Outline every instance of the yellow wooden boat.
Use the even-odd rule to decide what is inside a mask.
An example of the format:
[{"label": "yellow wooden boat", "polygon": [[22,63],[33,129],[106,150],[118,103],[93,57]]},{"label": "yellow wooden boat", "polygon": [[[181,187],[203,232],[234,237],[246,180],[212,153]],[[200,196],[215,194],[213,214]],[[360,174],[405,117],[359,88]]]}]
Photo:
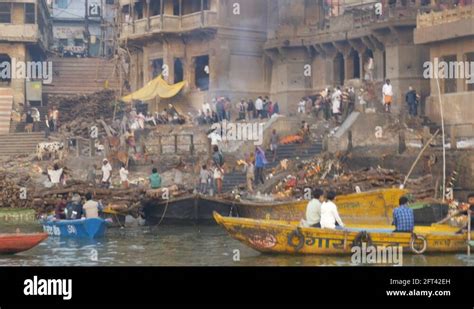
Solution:
[{"label": "yellow wooden boat", "polygon": [[299,254],[318,254],[322,255],[345,254],[352,254],[351,249],[355,246],[362,246],[363,242],[366,246],[385,247],[402,247],[404,253],[412,253],[419,254],[423,253],[464,252],[467,248],[467,233],[461,234],[456,234],[457,228],[444,225],[434,225],[430,227],[423,226],[415,227],[414,233],[393,233],[394,227],[386,225],[349,225],[345,228],[340,230],[313,228],[306,228],[298,227],[298,222],[293,222],[270,220],[259,220],[244,218],[224,217],[214,212],[214,217],[217,223],[223,227],[233,238],[258,251],[266,253]]},{"label": "yellow wooden boat", "polygon": [[[398,206],[399,198],[408,193],[408,191],[396,188],[389,188],[345,195],[337,196],[335,202],[338,208],[339,214],[344,218],[345,222],[379,224],[391,224],[393,209]],[[305,217],[306,208],[308,203],[307,199],[290,202],[257,203],[248,201],[242,201],[235,203],[239,216],[247,218],[271,220],[298,221]]]}]

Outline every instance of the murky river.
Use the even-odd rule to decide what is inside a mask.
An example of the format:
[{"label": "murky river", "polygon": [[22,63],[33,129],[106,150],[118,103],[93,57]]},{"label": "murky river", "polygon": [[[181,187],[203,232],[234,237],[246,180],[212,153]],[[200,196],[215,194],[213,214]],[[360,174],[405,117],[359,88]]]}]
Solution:
[{"label": "murky river", "polygon": [[[0,255],[0,266],[347,266],[351,265],[351,257],[314,256],[264,255],[245,246],[228,236],[224,230],[217,226],[161,226],[153,228],[147,227],[112,228],[108,230],[107,237],[99,240],[88,240],[66,239],[51,237],[33,249],[13,256]],[[468,258],[466,254],[432,255],[417,256],[405,254],[403,258],[403,265],[434,266],[442,266],[446,265],[455,266],[474,266],[474,255]],[[16,226],[0,225],[0,232],[15,232]],[[20,231],[42,231],[38,226],[23,226]]]}]

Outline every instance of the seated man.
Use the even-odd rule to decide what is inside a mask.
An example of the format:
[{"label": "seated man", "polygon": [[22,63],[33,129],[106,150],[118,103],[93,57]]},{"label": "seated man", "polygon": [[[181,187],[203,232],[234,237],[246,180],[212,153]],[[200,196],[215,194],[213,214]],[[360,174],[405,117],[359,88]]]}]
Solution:
[{"label": "seated man", "polygon": [[[468,205],[464,204],[462,206],[462,211],[461,211],[455,214],[457,215],[468,215],[468,210],[472,211],[471,212],[471,230],[473,230],[474,228],[474,193],[470,193],[467,198],[468,199],[467,204]],[[468,231],[469,223],[470,222],[466,222],[466,224],[456,233],[460,234]]]},{"label": "seated man", "polygon": [[67,204],[65,212],[67,221],[68,220],[74,220],[81,219],[81,218],[83,214],[83,207],[81,202],[81,198],[79,194],[74,194],[70,202]]},{"label": "seated man", "polygon": [[412,233],[414,228],[414,214],[412,209],[408,207],[408,199],[405,197],[401,197],[399,200],[399,207],[395,208],[393,212],[393,224],[396,228],[394,232]]},{"label": "seated man", "polygon": [[336,229],[336,221],[342,229],[344,226],[343,222],[340,217],[338,213],[337,207],[333,201],[336,197],[336,193],[331,191],[327,195],[327,201],[321,205],[321,228]]},{"label": "seated man", "polygon": [[160,189],[161,187],[162,181],[161,177],[158,172],[157,168],[153,168],[152,171],[152,173],[149,178],[150,188],[153,189]]},{"label": "seated man", "polygon": [[83,206],[84,213],[86,218],[88,219],[93,218],[99,218],[99,212],[102,208],[100,204],[92,199],[92,193],[88,192],[85,196],[86,200],[86,202]]},{"label": "seated man", "polygon": [[67,197],[65,194],[63,197],[62,195],[60,202],[59,201],[55,208],[55,218],[58,220],[62,220],[66,219],[66,215],[65,211],[67,203]]},{"label": "seated man", "polygon": [[306,227],[311,227],[320,228],[321,226],[320,222],[321,218],[321,206],[324,198],[323,193],[320,189],[314,189],[313,194],[313,198],[308,204],[306,210],[306,220],[303,220],[302,224]]}]

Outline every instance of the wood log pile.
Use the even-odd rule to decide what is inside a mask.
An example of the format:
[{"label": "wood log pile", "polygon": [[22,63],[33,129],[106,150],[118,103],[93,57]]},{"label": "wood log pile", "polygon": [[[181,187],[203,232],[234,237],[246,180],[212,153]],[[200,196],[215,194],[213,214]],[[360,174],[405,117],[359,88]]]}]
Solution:
[{"label": "wood log pile", "polygon": [[[359,188],[362,192],[367,191],[385,188],[398,188],[405,182],[405,176],[397,171],[379,167],[353,171],[344,165],[345,157],[343,156],[324,154],[298,166],[294,166],[288,170],[290,174],[274,186],[272,192],[278,199],[289,199],[302,196],[305,188],[309,187],[314,188],[319,188],[325,191],[334,191],[338,194],[347,194],[354,193]],[[416,200],[420,200],[434,197],[436,184],[431,173],[418,178],[412,176],[407,182],[405,187]]]},{"label": "wood log pile", "polygon": [[0,173],[0,208],[27,208],[32,201],[30,189],[30,176],[25,176],[18,178],[18,176],[10,173],[2,172],[4,173]]},{"label": "wood log pile", "polygon": [[[357,187],[362,191],[367,191],[385,188],[399,188],[405,179],[405,175],[393,170],[378,168],[372,168],[342,174],[322,179],[316,175],[310,178],[298,182],[298,192],[307,187],[320,188],[324,190],[330,190],[334,191],[338,194],[348,194],[356,192]],[[405,187],[417,201],[428,198],[433,198],[435,194],[435,186],[432,175],[429,174],[421,177],[408,180]]]},{"label": "wood log pile", "polygon": [[117,208],[129,208],[140,202],[145,192],[144,188],[128,188],[130,189],[113,188],[109,189],[94,187],[88,183],[80,181],[70,181],[67,185],[55,188],[48,188],[37,190],[34,194],[33,206],[40,212],[42,208],[49,209],[58,203],[62,196],[76,193],[83,197],[89,192],[93,194],[94,200],[99,201],[100,199],[105,206],[109,206]]},{"label": "wood log pile", "polygon": [[105,90],[89,95],[65,96],[51,96],[49,100],[49,105],[57,106],[60,113],[60,122],[62,132],[77,136],[89,137],[89,132],[92,126],[97,126],[98,130],[103,130],[102,126],[97,121],[98,119],[103,118],[107,120],[111,119],[113,115],[115,99],[115,92],[110,90]]},{"label": "wood log pile", "polygon": [[147,198],[155,200],[159,200],[169,198],[169,199],[183,195],[185,193],[183,189],[176,185],[172,185],[172,186],[164,188],[156,189],[152,189],[146,190],[146,194],[145,194]]}]

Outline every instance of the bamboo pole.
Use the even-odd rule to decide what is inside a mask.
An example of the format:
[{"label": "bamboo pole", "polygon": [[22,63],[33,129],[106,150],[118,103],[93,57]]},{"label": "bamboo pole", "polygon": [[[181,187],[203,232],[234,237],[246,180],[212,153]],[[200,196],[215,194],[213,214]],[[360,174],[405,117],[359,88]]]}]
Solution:
[{"label": "bamboo pole", "polygon": [[432,137],[427,141],[425,145],[420,152],[411,167],[405,178],[403,185],[404,188],[408,180],[416,165],[420,159],[422,155],[427,148],[430,144],[433,139],[438,135],[439,131],[439,128]]},{"label": "bamboo pole", "polygon": [[439,103],[440,113],[441,118],[442,134],[443,154],[443,181],[442,185],[443,191],[442,201],[444,202],[445,200],[446,188],[446,156],[445,135],[444,115],[442,103],[440,89],[439,78],[438,77],[436,78],[437,86]]},{"label": "bamboo pole", "polygon": [[470,205],[467,211],[468,215],[468,242],[467,251],[467,255],[470,256],[471,250],[471,214]]}]

